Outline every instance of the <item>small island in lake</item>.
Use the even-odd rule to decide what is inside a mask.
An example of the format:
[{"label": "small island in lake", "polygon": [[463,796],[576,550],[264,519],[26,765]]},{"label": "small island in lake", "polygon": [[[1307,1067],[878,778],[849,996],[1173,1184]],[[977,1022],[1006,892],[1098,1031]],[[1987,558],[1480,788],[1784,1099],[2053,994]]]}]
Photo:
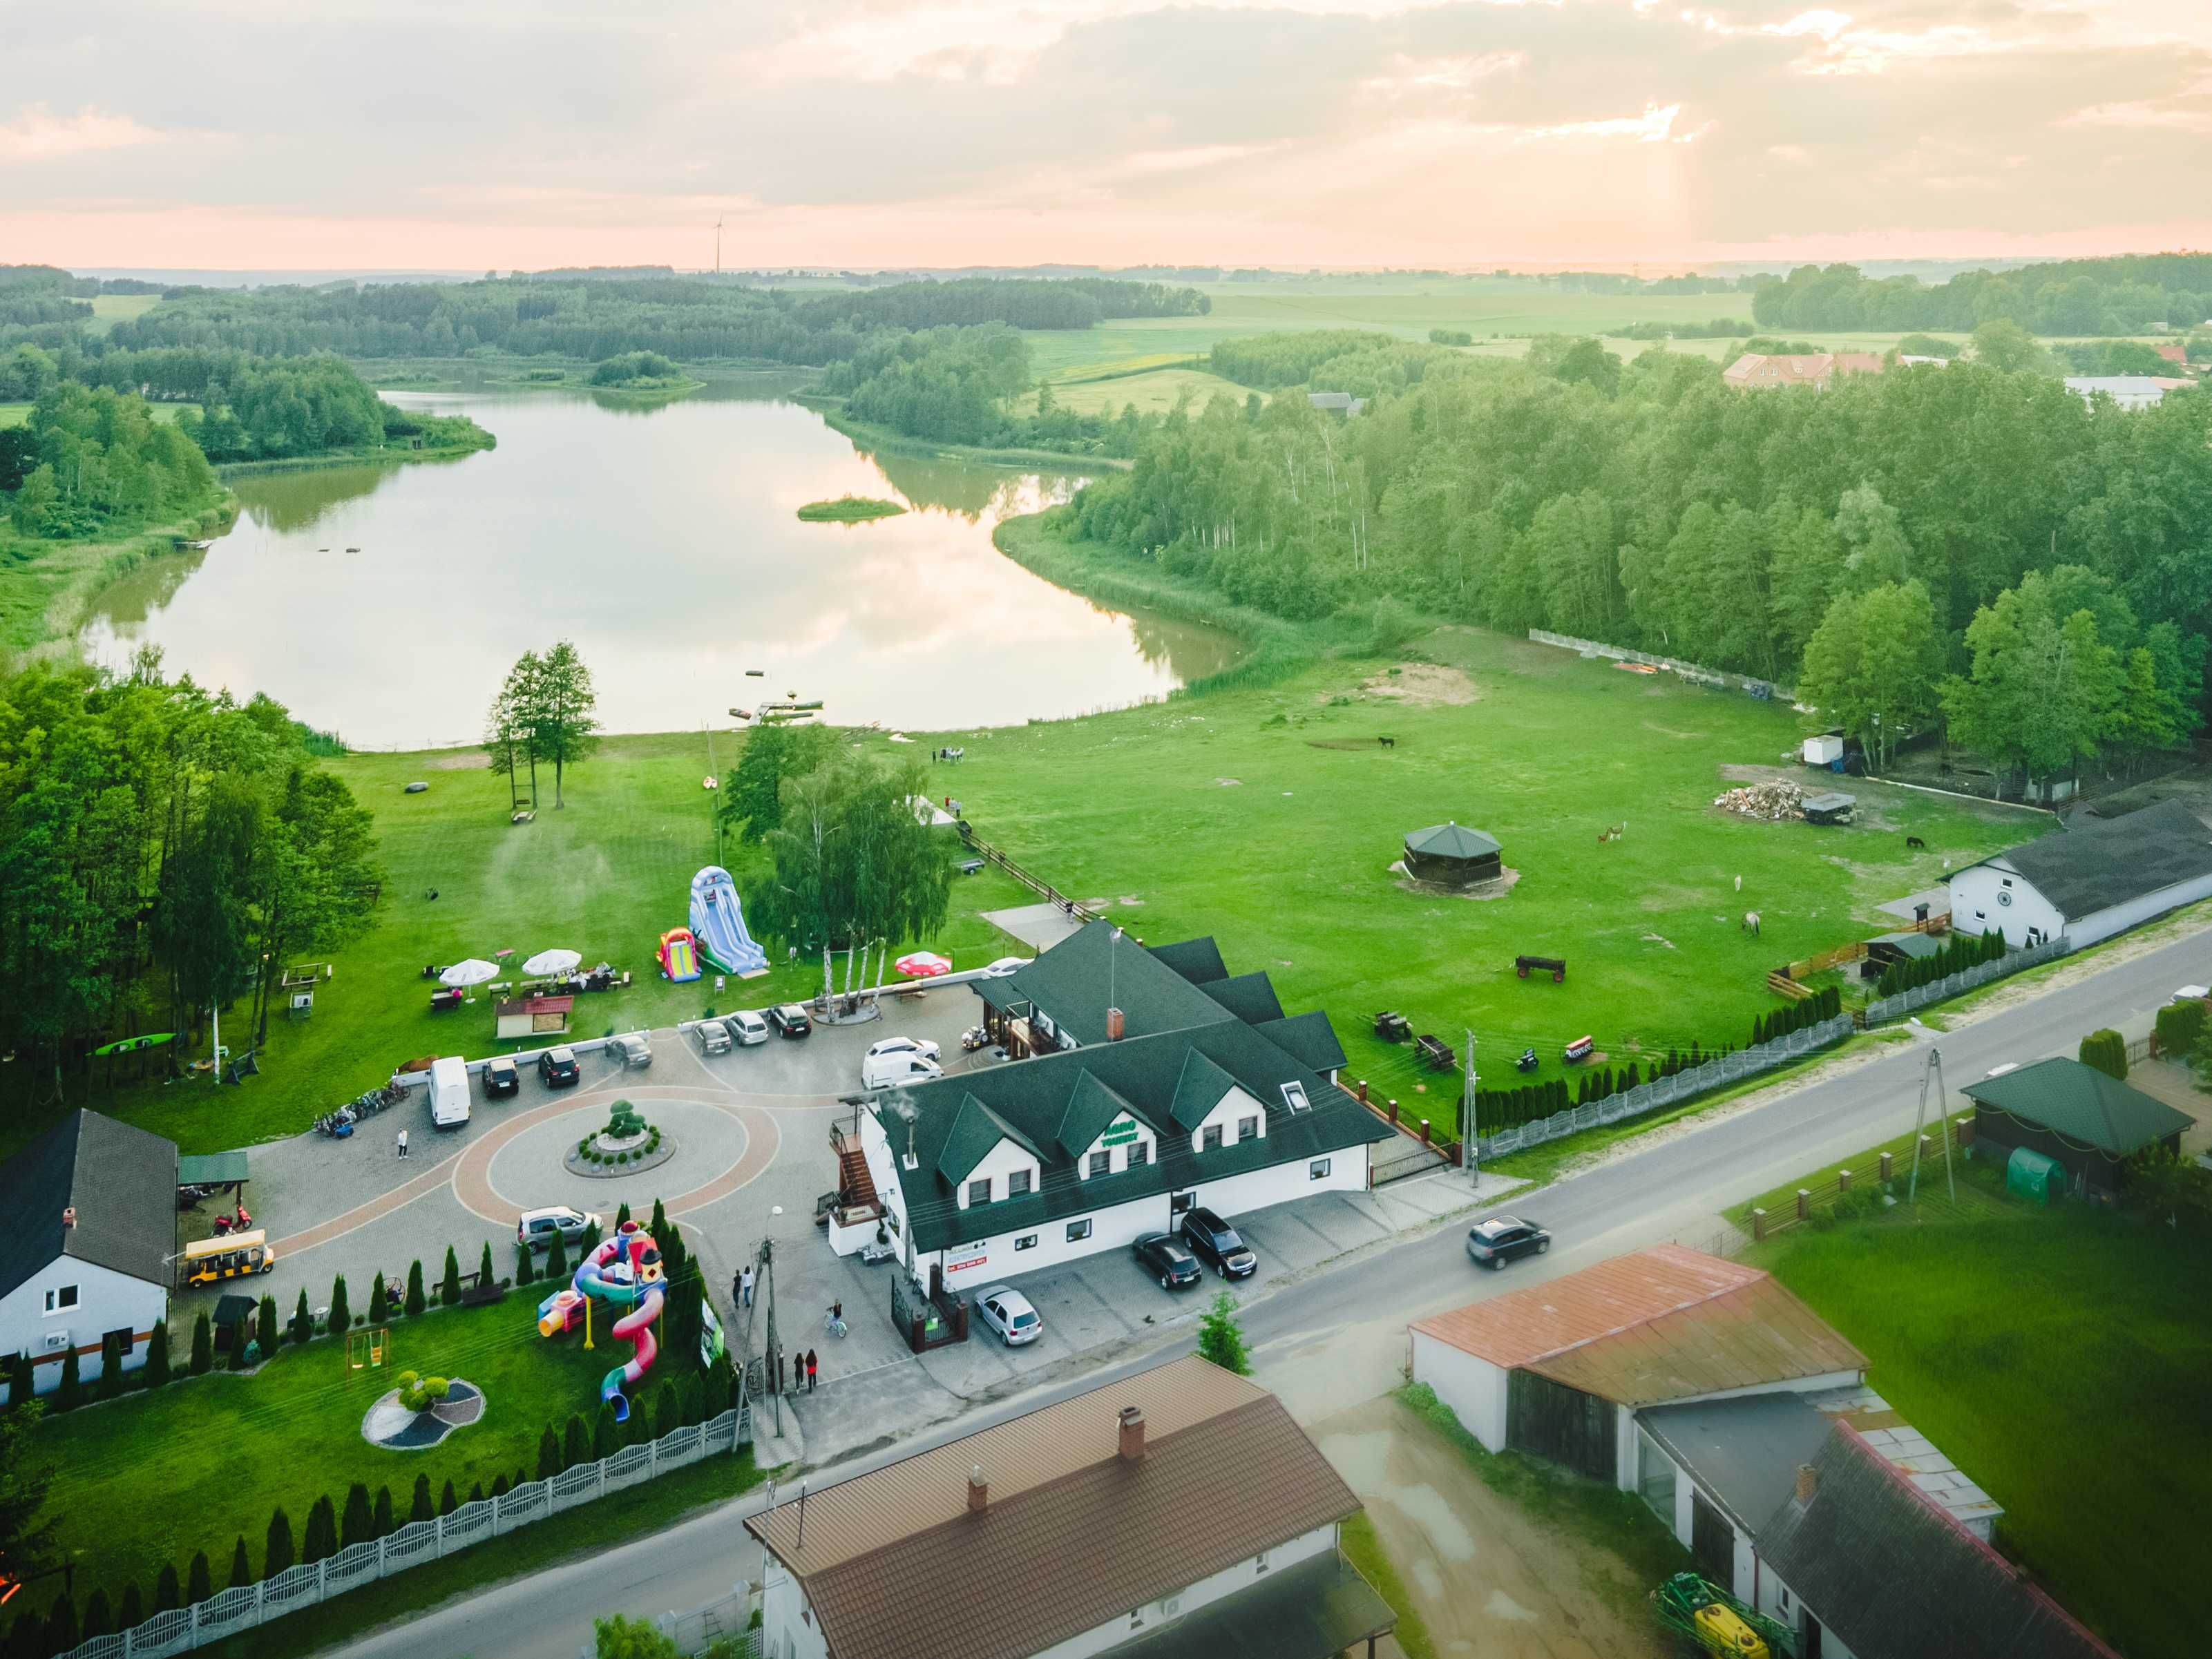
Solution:
[{"label": "small island in lake", "polygon": [[850,495],[809,503],[798,509],[797,516],[801,521],[856,523],[903,514],[908,509],[901,503],[880,499]]}]

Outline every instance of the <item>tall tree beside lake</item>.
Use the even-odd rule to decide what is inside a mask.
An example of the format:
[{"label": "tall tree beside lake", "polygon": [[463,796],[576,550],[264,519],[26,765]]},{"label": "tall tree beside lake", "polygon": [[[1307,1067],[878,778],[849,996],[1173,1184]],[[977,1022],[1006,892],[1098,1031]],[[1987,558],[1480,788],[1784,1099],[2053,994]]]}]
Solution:
[{"label": "tall tree beside lake", "polygon": [[538,799],[536,766],[538,752],[532,720],[536,684],[542,672],[543,660],[535,651],[526,652],[512,667],[488,712],[483,745],[494,774],[514,777],[518,766],[526,763],[529,770],[531,806],[534,811]]},{"label": "tall tree beside lake", "polygon": [[527,651],[515,663],[489,710],[483,745],[495,773],[507,775],[526,761],[529,766],[533,806],[536,799],[536,764],[542,759],[554,767],[556,811],[563,805],[562,784],[565,769],[586,758],[597,745],[596,693],[590,671],[571,641],[562,641],[542,654]]}]

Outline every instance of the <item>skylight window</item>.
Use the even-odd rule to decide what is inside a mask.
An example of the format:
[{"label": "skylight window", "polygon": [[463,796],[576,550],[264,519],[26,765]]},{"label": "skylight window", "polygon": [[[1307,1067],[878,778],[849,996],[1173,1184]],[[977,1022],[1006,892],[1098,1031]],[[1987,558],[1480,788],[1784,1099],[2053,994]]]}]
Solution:
[{"label": "skylight window", "polygon": [[1293,1079],[1281,1085],[1281,1092],[1287,1109],[1292,1113],[1310,1110],[1310,1104],[1302,1082]]}]

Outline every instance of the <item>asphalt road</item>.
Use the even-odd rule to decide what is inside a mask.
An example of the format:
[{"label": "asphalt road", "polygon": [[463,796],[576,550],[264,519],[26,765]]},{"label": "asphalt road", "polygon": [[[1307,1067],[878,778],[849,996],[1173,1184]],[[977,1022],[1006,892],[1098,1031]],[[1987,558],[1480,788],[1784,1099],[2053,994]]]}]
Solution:
[{"label": "asphalt road", "polygon": [[[1243,1321],[1259,1376],[1306,1423],[1388,1389],[1402,1374],[1407,1322],[1655,1241],[1711,1236],[1718,1210],[1912,1127],[1929,1043],[1939,1044],[1955,1112],[1957,1087],[2001,1064],[2073,1053],[2082,1032],[2141,1019],[2184,983],[2212,981],[2212,942],[2202,932],[1942,1034],[1919,1032],[1912,1042],[1841,1074],[1632,1152],[1549,1188],[1524,1207],[1554,1233],[1553,1251],[1494,1275],[1475,1273],[1463,1253],[1464,1218],[1293,1285],[1246,1308]],[[550,1569],[360,1639],[338,1650],[348,1659],[536,1659],[590,1652],[592,1619],[617,1613],[650,1617],[703,1607],[760,1573],[759,1554],[741,1524],[761,1504],[757,1492],[665,1532],[607,1549],[586,1566]],[[1150,1365],[1194,1346],[1188,1337],[1158,1350],[963,1416],[890,1449],[808,1476],[815,1489]]]}]

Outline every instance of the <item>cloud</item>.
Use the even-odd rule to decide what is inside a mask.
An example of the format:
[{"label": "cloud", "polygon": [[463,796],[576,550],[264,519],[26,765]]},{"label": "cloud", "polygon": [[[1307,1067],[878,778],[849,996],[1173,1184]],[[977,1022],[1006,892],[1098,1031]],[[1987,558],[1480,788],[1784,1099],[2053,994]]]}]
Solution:
[{"label": "cloud", "polygon": [[161,143],[165,136],[140,125],[128,115],[108,114],[88,104],[73,116],[57,117],[46,104],[33,104],[0,127],[0,161],[37,161],[92,152],[107,151]]}]

